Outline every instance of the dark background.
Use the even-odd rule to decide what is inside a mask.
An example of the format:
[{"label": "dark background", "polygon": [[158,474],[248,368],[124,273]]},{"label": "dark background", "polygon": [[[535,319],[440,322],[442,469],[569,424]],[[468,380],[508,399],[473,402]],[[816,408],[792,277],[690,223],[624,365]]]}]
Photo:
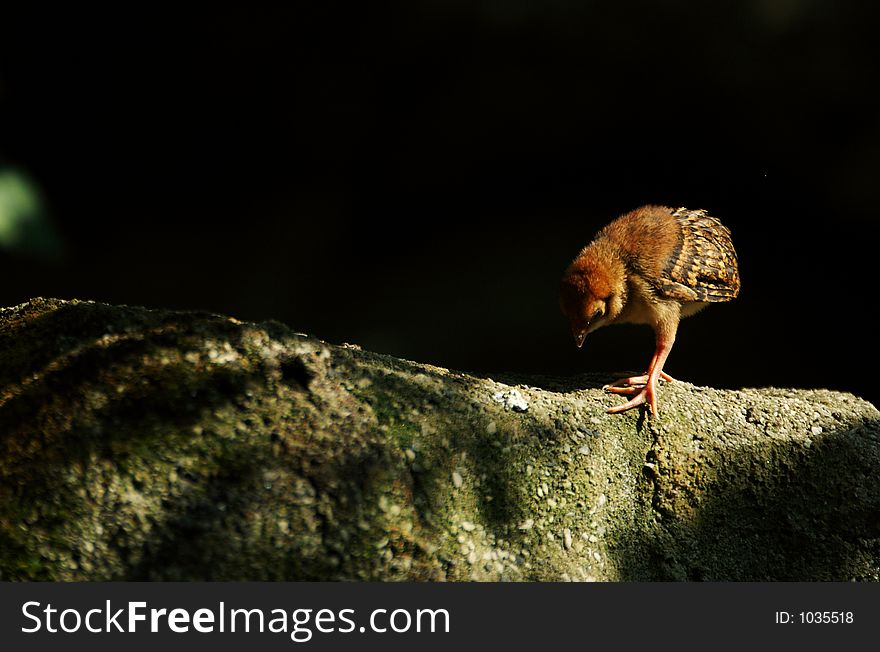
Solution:
[{"label": "dark background", "polygon": [[841,388],[878,402],[875,304],[878,216],[874,194],[880,168],[876,3],[763,0],[728,2],[497,2],[409,2],[398,5],[296,3],[292,8],[153,12],[9,11],[0,19],[0,164],[23,172],[40,188],[64,252],[50,257],[0,250],[0,304],[15,304],[37,295],[221,312],[249,320],[275,319],[319,337],[453,368],[548,373],[645,368],[654,345],[649,328],[624,326],[597,331],[576,351],[557,306],[557,283],[568,262],[606,221],[645,202],[707,209],[732,228],[744,282],[740,298],[684,321],[666,370],[684,380],[724,387],[773,385]]}]

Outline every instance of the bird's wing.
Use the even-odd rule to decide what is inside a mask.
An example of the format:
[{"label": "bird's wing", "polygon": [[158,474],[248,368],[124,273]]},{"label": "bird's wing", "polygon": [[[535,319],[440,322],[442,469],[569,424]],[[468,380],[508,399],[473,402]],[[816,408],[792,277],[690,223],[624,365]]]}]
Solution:
[{"label": "bird's wing", "polygon": [[731,300],[737,296],[740,286],[736,252],[732,244],[730,231],[715,218],[710,216],[703,210],[691,210],[680,208],[672,212],[680,228],[679,242],[669,257],[660,276],[657,291],[667,298],[683,301],[719,302]]}]

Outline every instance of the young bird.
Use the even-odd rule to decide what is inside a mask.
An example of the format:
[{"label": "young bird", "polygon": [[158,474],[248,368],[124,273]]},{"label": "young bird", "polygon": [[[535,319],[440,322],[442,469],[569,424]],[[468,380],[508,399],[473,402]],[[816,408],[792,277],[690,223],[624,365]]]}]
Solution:
[{"label": "young bird", "polygon": [[623,215],[604,227],[590,244],[584,248],[569,266],[562,279],[560,301],[562,312],[568,318],[576,345],[580,348],[587,334],[601,327],[616,323],[643,323],[651,325],[656,335],[656,348],[645,375],[621,379],[603,388],[608,392],[633,396],[628,402],[609,409],[607,413],[619,413],[644,404],[657,416],[656,384],[659,378],[669,381],[674,380],[662,371],[674,341],[680,318],[694,314],[709,303],[728,301],[736,297],[740,287],[737,259],[729,230],[703,210],[674,209],[648,205]]}]

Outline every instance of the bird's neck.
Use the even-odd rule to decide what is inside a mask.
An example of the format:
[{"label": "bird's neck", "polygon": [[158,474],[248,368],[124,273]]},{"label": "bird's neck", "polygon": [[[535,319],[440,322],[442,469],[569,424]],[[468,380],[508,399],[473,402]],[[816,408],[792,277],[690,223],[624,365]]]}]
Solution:
[{"label": "bird's neck", "polygon": [[603,262],[609,276],[613,280],[612,285],[624,284],[628,260],[629,257],[627,253],[619,244],[608,238],[603,238],[594,242],[592,246],[595,250],[596,258]]}]

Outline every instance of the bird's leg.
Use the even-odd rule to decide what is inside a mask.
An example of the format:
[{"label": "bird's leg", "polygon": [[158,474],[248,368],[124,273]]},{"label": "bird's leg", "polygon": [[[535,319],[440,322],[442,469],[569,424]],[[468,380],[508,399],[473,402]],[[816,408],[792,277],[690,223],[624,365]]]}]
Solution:
[{"label": "bird's leg", "polygon": [[611,414],[620,413],[647,403],[653,415],[658,416],[656,397],[656,388],[657,380],[662,376],[662,370],[675,339],[675,332],[665,333],[662,328],[657,335],[655,352],[652,358],[644,386],[640,389],[635,387],[627,388],[610,388],[611,393],[621,393],[634,394],[633,398],[625,404],[608,409],[607,413]]}]

